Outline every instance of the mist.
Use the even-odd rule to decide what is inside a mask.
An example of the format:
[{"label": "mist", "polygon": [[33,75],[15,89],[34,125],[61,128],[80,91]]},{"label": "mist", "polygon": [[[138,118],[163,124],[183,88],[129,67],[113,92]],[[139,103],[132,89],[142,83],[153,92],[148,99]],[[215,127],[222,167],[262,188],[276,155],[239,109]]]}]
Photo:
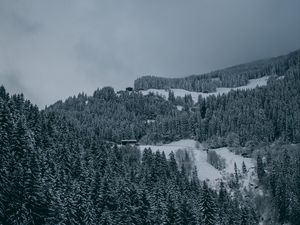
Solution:
[{"label": "mist", "polygon": [[236,0],[220,1],[205,0],[193,1],[143,1],[139,0],[119,1],[73,0],[75,1],[61,0],[44,1],[40,0],[0,0],[0,85],[4,85],[10,93],[18,93],[23,92],[27,98],[42,108],[57,101],[82,92],[92,94],[95,89],[110,85],[117,90],[133,85],[133,81],[137,78],[144,75],[153,75],[171,77],[181,77],[193,74],[198,74],[254,60],[286,54],[300,47],[300,2],[296,0],[281,1],[277,0],[258,0],[240,1]]}]

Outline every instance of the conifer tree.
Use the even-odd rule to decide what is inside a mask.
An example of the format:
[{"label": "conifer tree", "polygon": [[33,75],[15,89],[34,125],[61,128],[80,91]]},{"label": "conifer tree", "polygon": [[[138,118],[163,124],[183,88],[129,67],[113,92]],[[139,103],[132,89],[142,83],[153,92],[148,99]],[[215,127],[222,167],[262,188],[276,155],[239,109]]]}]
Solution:
[{"label": "conifer tree", "polygon": [[239,176],[237,166],[235,161],[234,166],[234,177],[235,181],[234,179],[235,187],[238,188],[239,186]]},{"label": "conifer tree", "polygon": [[258,154],[257,157],[257,165],[256,169],[258,178],[260,182],[262,182],[265,175],[264,166],[262,160],[262,158],[260,154]]},{"label": "conifer tree", "polygon": [[140,196],[139,205],[137,211],[137,212],[139,219],[139,223],[141,224],[150,225],[151,223],[151,221],[149,217],[150,208],[150,204],[148,199],[147,194],[145,190],[142,190],[142,192]]},{"label": "conifer tree", "polygon": [[204,180],[203,187],[203,188],[201,192],[200,201],[200,209],[202,220],[201,220],[203,224],[208,225],[214,225],[216,220],[215,221],[216,215],[216,209],[215,205],[214,200],[206,182]]},{"label": "conifer tree", "polygon": [[244,161],[243,160],[242,166],[242,170],[243,174],[246,174],[247,173],[247,169]]}]

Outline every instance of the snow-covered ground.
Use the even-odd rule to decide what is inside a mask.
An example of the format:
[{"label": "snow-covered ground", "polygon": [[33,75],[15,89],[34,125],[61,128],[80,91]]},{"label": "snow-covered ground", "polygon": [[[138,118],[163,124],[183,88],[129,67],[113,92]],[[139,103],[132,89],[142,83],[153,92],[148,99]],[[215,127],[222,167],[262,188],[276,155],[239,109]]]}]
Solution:
[{"label": "snow-covered ground", "polygon": [[254,170],[254,162],[249,158],[245,158],[239,155],[235,155],[234,153],[230,152],[228,148],[224,148],[214,149],[218,155],[225,159],[226,168],[220,171],[215,168],[207,162],[207,152],[203,150],[203,146],[195,141],[190,139],[185,139],[187,140],[182,140],[163,145],[141,145],[140,148],[141,151],[147,148],[151,148],[153,152],[159,151],[164,152],[167,158],[172,151],[176,154],[177,151],[183,150],[187,152],[192,160],[194,165],[197,167],[199,179],[203,181],[207,180],[211,186],[217,188],[221,179],[225,181],[234,174],[234,163],[236,163],[238,169],[242,174],[242,163],[244,162],[248,171],[247,175],[243,176],[241,180],[242,186],[248,188],[250,183],[255,183],[256,176]]},{"label": "snow-covered ground", "polygon": [[[184,97],[184,96],[189,94],[191,95],[194,102],[195,104],[198,100],[199,95],[200,95],[204,98],[209,97],[207,96],[215,95],[215,96],[229,93],[232,90],[238,90],[253,89],[259,86],[263,86],[267,85],[267,82],[270,76],[266,76],[256,79],[251,79],[247,85],[234,88],[217,88],[216,92],[207,93],[199,92],[193,92],[182,89],[171,89],[174,93],[175,97]],[[160,89],[149,89],[147,90],[141,91],[142,94],[146,95],[150,93],[153,93],[161,96],[167,99],[169,94],[168,90]]]},{"label": "snow-covered ground", "polygon": [[179,111],[182,111],[183,109],[183,107],[179,105],[176,106]]},{"label": "snow-covered ground", "polygon": [[242,174],[242,165],[244,161],[247,170],[247,174],[243,175],[242,184],[242,186],[248,188],[250,184],[255,185],[251,187],[255,187],[256,180],[255,169],[255,165],[253,159],[249,158],[242,157],[241,155],[237,155],[232,152],[227,149],[229,148],[218,148],[220,149],[215,149],[216,153],[226,160],[226,169],[225,167],[226,174],[222,174],[227,176],[231,174],[234,174],[234,163],[236,163],[238,171]]},{"label": "snow-covered ground", "polygon": [[277,77],[277,80],[281,80],[285,78],[284,74],[283,76],[281,76]]}]

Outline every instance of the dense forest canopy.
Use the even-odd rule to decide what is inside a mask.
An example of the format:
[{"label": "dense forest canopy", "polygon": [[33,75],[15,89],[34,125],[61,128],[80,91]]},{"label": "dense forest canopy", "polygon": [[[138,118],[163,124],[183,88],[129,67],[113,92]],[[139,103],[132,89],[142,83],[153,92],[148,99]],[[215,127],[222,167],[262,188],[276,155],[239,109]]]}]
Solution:
[{"label": "dense forest canopy", "polygon": [[[177,88],[201,91],[211,91],[219,85],[229,87],[242,85],[250,79],[273,74],[266,86],[248,90],[231,91],[228,95],[212,96],[205,99],[200,97],[197,103],[192,102],[191,95],[176,99],[170,91],[169,100],[153,94],[145,95],[135,91],[124,91],[117,93],[110,87],[99,89],[91,96],[82,93],[78,95],[56,103],[41,111],[21,94],[9,95],[3,86],[0,87],[0,224],[6,225],[13,224],[63,224],[67,225],[80,224],[134,224],[219,225],[249,225],[258,224],[263,214],[268,213],[269,219],[266,224],[282,224],[288,222],[294,225],[300,224],[300,153],[299,149],[300,133],[300,50],[285,56],[235,67],[202,76],[194,76],[178,80]],[[141,143],[166,143],[184,138],[190,138],[206,143],[210,149],[225,146],[229,147],[236,151],[244,150],[257,161],[256,168],[258,183],[266,194],[262,196],[248,190],[241,190],[240,179],[247,170],[241,168],[242,173],[236,171],[230,184],[222,181],[216,189],[212,189],[207,181],[199,181],[195,168],[180,167],[173,152],[168,157],[164,153],[152,152],[150,148],[140,151],[137,147],[117,145],[124,139],[136,139]],[[161,87],[160,79],[148,77],[145,81],[137,81],[135,88],[170,88],[170,80],[165,78]],[[177,105],[182,106],[182,110],[178,110]]]},{"label": "dense forest canopy", "polygon": [[1,130],[0,198],[0,224],[138,224],[214,224],[218,221],[224,221],[228,224],[238,224],[244,220],[252,224],[258,222],[258,216],[250,198],[245,199],[240,195],[232,199],[223,184],[218,192],[209,188],[206,183],[200,183],[195,169],[188,176],[185,168],[179,168],[172,152],[167,160],[165,155],[158,152],[154,153],[149,149],[145,149],[142,153],[134,147],[127,146],[121,147],[105,142],[100,138],[76,126],[76,121],[66,120],[66,117],[46,110],[41,112],[21,95],[9,96],[3,87],[0,87],[0,120]]}]

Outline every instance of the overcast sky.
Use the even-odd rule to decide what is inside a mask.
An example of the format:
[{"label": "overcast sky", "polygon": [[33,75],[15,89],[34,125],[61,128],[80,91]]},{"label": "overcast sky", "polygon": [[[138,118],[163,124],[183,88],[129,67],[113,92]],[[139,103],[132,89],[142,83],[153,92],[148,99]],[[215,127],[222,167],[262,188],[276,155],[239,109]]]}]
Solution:
[{"label": "overcast sky", "polygon": [[90,94],[98,87],[112,86],[116,89],[132,86],[135,79],[143,75],[156,75],[170,77],[179,77],[207,72],[229,66],[258,59],[284,54],[300,48],[300,0],[294,0],[177,0],[106,0],[0,0],[0,81],[11,93],[22,92],[34,103],[42,107],[83,91]]}]

